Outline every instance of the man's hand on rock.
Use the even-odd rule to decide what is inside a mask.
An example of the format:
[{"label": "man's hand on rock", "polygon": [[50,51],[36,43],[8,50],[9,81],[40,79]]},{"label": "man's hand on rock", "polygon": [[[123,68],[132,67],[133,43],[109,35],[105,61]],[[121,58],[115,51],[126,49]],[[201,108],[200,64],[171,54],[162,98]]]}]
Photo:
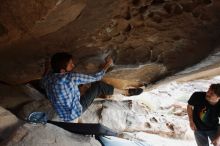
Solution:
[{"label": "man's hand on rock", "polygon": [[112,60],[111,56],[107,56],[105,59],[105,63],[103,68],[106,72],[109,68],[110,67],[113,65],[113,58]]}]

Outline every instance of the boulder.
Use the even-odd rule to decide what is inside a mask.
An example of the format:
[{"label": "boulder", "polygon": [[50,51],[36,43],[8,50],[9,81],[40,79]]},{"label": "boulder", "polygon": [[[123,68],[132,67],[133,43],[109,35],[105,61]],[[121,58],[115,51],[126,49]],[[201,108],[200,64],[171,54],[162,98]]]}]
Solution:
[{"label": "boulder", "polygon": [[1,107],[0,108],[0,145],[1,143],[1,142],[7,138],[13,131],[15,129],[17,128],[15,127],[18,127],[21,121],[14,115],[12,113],[5,109]]},{"label": "boulder", "polygon": [[19,117],[20,118],[24,120],[27,118],[30,113],[35,112],[45,112],[48,116],[49,119],[51,119],[56,115],[51,103],[50,102],[50,101],[46,99],[42,99],[40,100],[36,100],[28,103],[24,105],[19,109],[17,110],[17,114]]},{"label": "boulder", "polygon": [[[163,109],[164,114],[154,112],[161,109],[154,110],[149,107],[152,105],[136,100],[126,100],[124,96],[123,101],[106,100],[104,101],[95,101],[92,106],[90,106],[88,110],[79,118],[79,121],[83,123],[93,123],[98,122],[120,133],[123,132],[127,132],[144,131],[148,133],[157,134],[162,136],[175,138],[184,139],[186,135],[184,134],[190,132],[190,127],[189,129],[188,121],[185,117],[186,111],[181,111],[185,113],[185,114],[177,114],[181,108],[175,105],[171,105],[168,109]],[[166,114],[169,110],[173,110],[173,114]],[[119,99],[119,95],[115,95],[115,99]],[[155,102],[159,102],[156,99]]]},{"label": "boulder", "polygon": [[33,100],[35,99],[24,92],[28,90],[28,87],[24,85],[14,86],[12,86],[0,83],[0,106],[1,106],[8,109],[14,109],[18,107],[18,106],[22,106],[24,104]]},{"label": "boulder", "polygon": [[66,131],[63,129],[51,124],[41,125],[25,124],[22,126],[18,128],[11,136],[5,144],[5,146],[62,146],[90,146],[101,146],[101,145],[94,137],[79,135]]}]

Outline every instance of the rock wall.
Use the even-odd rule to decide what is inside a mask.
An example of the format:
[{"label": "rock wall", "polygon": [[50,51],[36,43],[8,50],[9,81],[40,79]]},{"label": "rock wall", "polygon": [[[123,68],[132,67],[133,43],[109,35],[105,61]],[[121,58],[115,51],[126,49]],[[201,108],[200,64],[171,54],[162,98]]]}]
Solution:
[{"label": "rock wall", "polygon": [[[97,61],[92,61],[86,64],[86,60],[98,56],[102,56],[107,53],[112,54],[115,62],[116,68],[125,69],[125,74],[138,74],[131,80],[136,81],[151,82],[157,80],[166,75],[172,73],[197,62],[208,55],[215,46],[219,36],[219,10],[220,5],[218,0],[124,0],[116,1],[110,0],[86,1],[72,0],[40,1],[15,0],[2,2],[0,8],[0,63],[1,67],[0,74],[0,80],[12,84],[18,84],[41,78],[42,73],[44,69],[43,63],[45,58],[50,57],[54,52],[61,51],[69,51],[77,58],[81,67],[77,71],[89,73],[92,70],[97,70],[96,65]],[[149,65],[150,69],[146,69],[146,74],[139,74],[135,71],[139,65]],[[117,71],[109,76],[114,79],[119,79],[125,75],[117,76]],[[149,72],[152,68],[152,64],[160,68]],[[126,70],[129,66],[132,70]]]}]

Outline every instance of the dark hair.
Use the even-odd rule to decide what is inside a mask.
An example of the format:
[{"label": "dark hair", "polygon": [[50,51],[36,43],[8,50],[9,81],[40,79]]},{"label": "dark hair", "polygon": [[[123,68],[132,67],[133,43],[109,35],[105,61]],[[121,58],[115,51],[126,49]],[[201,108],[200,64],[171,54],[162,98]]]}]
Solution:
[{"label": "dark hair", "polygon": [[220,97],[220,84],[212,84],[211,83],[210,88],[216,95]]},{"label": "dark hair", "polygon": [[71,59],[73,58],[72,55],[66,52],[61,52],[54,54],[51,59],[51,66],[54,73],[60,73],[61,68],[62,69],[66,69],[66,67],[68,63],[70,60]]}]

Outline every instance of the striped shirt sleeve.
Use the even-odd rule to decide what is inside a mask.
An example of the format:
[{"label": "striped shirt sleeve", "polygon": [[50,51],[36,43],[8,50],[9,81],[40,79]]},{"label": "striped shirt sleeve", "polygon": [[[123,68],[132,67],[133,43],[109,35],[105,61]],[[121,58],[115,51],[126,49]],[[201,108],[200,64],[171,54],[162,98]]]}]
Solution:
[{"label": "striped shirt sleeve", "polygon": [[71,75],[73,76],[71,76],[74,82],[74,83],[79,85],[80,84],[84,84],[93,82],[101,80],[105,73],[105,71],[103,70],[93,75],[88,75],[76,73],[72,73]]}]

